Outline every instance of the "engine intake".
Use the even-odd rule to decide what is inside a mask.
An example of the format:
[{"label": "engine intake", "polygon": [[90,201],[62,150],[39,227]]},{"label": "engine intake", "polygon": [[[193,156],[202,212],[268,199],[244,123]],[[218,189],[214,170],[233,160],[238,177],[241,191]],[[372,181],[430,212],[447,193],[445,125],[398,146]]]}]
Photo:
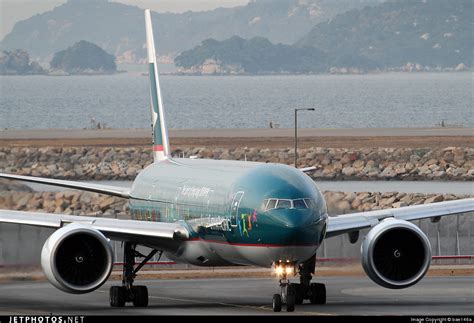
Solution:
[{"label": "engine intake", "polygon": [[431,262],[431,246],[427,237],[418,226],[406,221],[389,218],[384,220],[369,231],[363,242],[361,247],[362,257],[362,265],[366,273],[376,283],[387,288],[396,289],[407,288],[417,283],[426,274]]},{"label": "engine intake", "polygon": [[75,294],[88,293],[100,287],[108,278],[112,270],[113,264],[113,252],[108,240],[102,233],[88,225],[73,223],[66,226],[54,232],[44,244],[41,255],[41,264],[44,272],[49,281],[57,288],[66,292]]}]

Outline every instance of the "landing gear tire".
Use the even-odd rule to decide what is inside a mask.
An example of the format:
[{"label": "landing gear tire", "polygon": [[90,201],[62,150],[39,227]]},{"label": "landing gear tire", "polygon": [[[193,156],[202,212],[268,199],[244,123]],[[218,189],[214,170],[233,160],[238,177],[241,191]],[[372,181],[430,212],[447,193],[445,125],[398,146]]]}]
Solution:
[{"label": "landing gear tire", "polygon": [[326,304],[326,289],[324,284],[318,283],[313,283],[310,285],[311,293],[310,300],[311,304]]},{"label": "landing gear tire", "polygon": [[113,286],[110,288],[109,295],[110,305],[113,307],[124,307],[126,299],[125,288],[121,286]]},{"label": "landing gear tire", "polygon": [[[113,307],[124,307],[127,302],[131,302],[136,307],[148,307],[148,291],[146,286],[134,286],[133,284],[137,273],[159,250],[154,249],[146,256],[140,253],[136,249],[136,244],[129,242],[125,242],[124,247],[124,262],[122,278],[122,286],[112,286],[110,289],[110,305]],[[140,257],[144,258],[142,262],[135,268],[135,258]],[[161,250],[160,256],[161,258],[162,251]]]},{"label": "landing gear tire", "polygon": [[294,294],[288,294],[286,297],[286,308],[287,312],[293,312],[295,309],[295,304],[296,298]]},{"label": "landing gear tire", "polygon": [[303,286],[300,284],[290,284],[295,296],[295,304],[297,305],[302,305],[305,297],[305,291],[304,286]]},{"label": "landing gear tire", "polygon": [[147,307],[148,305],[148,291],[146,286],[134,286],[132,287],[133,299],[133,305],[136,307]]},{"label": "landing gear tire", "polygon": [[274,312],[280,312],[282,308],[282,299],[280,294],[274,294],[273,296],[272,307]]}]

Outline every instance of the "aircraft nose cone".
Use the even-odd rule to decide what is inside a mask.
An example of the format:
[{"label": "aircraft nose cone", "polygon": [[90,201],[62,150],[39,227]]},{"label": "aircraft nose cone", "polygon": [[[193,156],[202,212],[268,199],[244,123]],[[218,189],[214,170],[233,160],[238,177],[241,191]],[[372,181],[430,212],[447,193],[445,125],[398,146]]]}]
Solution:
[{"label": "aircraft nose cone", "polygon": [[282,220],[280,225],[281,231],[281,236],[286,243],[292,245],[308,245],[313,244],[318,241],[319,231],[318,227],[312,214],[301,212],[292,212],[285,215]]},{"label": "aircraft nose cone", "polygon": [[303,229],[310,225],[312,221],[313,217],[312,213],[305,210],[292,210],[292,212],[287,212],[287,213],[283,215],[283,219],[282,223],[284,227],[291,229]]}]

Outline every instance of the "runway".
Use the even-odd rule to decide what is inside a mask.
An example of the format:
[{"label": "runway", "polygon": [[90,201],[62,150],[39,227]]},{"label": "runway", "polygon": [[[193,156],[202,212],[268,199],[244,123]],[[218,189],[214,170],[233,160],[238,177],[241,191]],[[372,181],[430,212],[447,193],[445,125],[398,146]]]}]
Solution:
[{"label": "runway", "polygon": [[[298,132],[298,137],[376,137],[380,136],[385,137],[414,137],[437,136],[472,136],[474,129],[470,128],[456,127],[452,128],[448,127],[435,127],[431,128],[319,128],[301,128]],[[144,138],[148,139],[150,135],[150,129],[112,129],[34,129],[22,130],[16,129],[0,130],[0,139],[27,139],[31,140],[46,139],[98,139]],[[229,128],[221,129],[170,129],[170,138],[234,138],[238,137],[245,138],[259,138],[288,137],[293,138],[294,134],[294,128],[251,128],[247,129]]]},{"label": "runway", "polygon": [[[64,293],[56,289],[46,282],[13,282],[0,285],[0,315],[31,314],[45,315],[49,314],[106,315],[279,315],[289,315],[283,310],[280,314],[271,311],[271,296],[278,291],[277,280],[256,278],[250,279],[204,279],[137,281],[137,284],[146,284],[149,289],[149,308],[134,308],[129,305],[124,308],[111,308],[108,304],[108,288],[118,282],[109,282],[93,293],[82,295],[73,295]],[[366,277],[322,277],[316,281],[326,283],[327,293],[327,305],[298,305],[294,314],[309,315],[472,315],[474,306],[474,277],[427,277],[413,287],[403,290],[390,290],[377,286]]]}]

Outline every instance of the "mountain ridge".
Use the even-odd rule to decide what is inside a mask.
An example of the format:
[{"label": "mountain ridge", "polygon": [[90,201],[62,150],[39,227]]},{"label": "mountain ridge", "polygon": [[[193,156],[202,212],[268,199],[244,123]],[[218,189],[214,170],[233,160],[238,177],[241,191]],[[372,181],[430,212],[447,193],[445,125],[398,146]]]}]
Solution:
[{"label": "mountain ridge", "polygon": [[[165,56],[174,56],[199,44],[205,39],[212,38],[222,41],[235,35],[245,38],[259,36],[268,38],[272,42],[290,44],[297,41],[317,23],[332,18],[336,14],[354,7],[380,3],[383,0],[282,0],[278,1],[268,0],[256,0],[246,5],[232,8],[219,8],[203,12],[165,13],[152,13],[157,43],[157,54]],[[28,51],[32,57],[48,62],[53,53],[69,46],[80,40],[86,40],[96,44],[108,52],[114,54],[120,62],[142,62],[146,55],[144,48],[145,38],[143,11],[140,7],[104,0],[82,1],[70,0],[64,4],[56,7],[52,10],[16,23],[12,31],[4,37],[0,44],[1,49],[10,50],[20,48]]]},{"label": "mountain ridge", "polygon": [[[230,39],[220,41],[209,39],[190,50],[182,52],[175,60],[176,65],[180,67],[181,72],[194,74],[215,72],[220,73],[293,73],[324,73],[353,74],[386,71],[460,71],[473,68],[474,40],[470,31],[474,30],[474,23],[471,18],[472,0],[445,1],[441,0],[399,0],[353,10],[337,15],[331,20],[317,24],[312,30],[293,45],[276,45],[263,38],[256,42],[251,39],[237,41]],[[253,66],[259,61],[260,68]]]}]

